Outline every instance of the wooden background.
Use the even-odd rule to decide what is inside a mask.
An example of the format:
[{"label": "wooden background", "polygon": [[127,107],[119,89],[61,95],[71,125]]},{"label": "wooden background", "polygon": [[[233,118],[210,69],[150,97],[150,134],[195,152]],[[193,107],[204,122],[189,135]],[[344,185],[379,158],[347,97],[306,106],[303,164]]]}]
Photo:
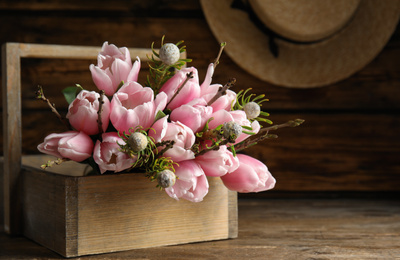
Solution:
[{"label": "wooden background", "polygon": [[[263,108],[271,114],[271,119],[276,123],[282,123],[289,119],[302,118],[307,122],[299,128],[282,130],[277,132],[280,137],[275,140],[268,140],[246,152],[265,162],[277,180],[276,190],[256,195],[262,197],[311,195],[316,196],[339,196],[346,194],[365,196],[379,192],[379,196],[400,191],[400,118],[398,114],[400,107],[400,30],[399,26],[385,49],[365,68],[348,79],[330,86],[311,89],[291,89],[275,86],[258,80],[241,69],[224,54],[212,82],[224,84],[231,77],[238,79],[234,91],[251,87],[257,93],[265,93],[270,100]],[[105,40],[120,46],[148,48],[154,40],[157,44],[163,34],[168,42],[186,41],[189,58],[194,60],[190,65],[198,67],[200,79],[204,78],[207,66],[216,57],[219,47],[207,24],[198,0],[174,1],[142,0],[87,1],[82,5],[81,0],[57,1],[46,0],[40,1],[22,0],[18,1],[0,1],[0,43],[13,42],[100,46]],[[91,62],[79,61],[28,59],[22,61],[23,153],[28,154],[37,153],[36,146],[52,131],[65,131],[45,105],[34,99],[34,92],[37,85],[43,85],[46,94],[64,112],[68,106],[59,93],[62,88],[79,83],[86,88],[93,88],[88,67]],[[147,72],[142,70],[139,81],[143,82]]]}]

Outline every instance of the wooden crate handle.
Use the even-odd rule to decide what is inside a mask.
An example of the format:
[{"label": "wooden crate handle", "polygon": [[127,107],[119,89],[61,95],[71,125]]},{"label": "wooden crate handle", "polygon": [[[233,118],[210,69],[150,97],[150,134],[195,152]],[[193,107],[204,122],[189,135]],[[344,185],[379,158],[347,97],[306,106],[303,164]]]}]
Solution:
[{"label": "wooden crate handle", "polygon": [[[7,234],[22,234],[22,212],[20,184],[21,174],[22,137],[21,122],[21,58],[69,59],[77,59],[96,60],[101,47],[83,46],[51,45],[42,44],[5,43],[2,47],[2,65],[3,117],[3,144],[4,162],[3,166],[4,202],[4,229]],[[151,55],[151,49],[137,48],[129,48],[132,59],[134,59],[138,56],[142,61],[148,61],[147,55]],[[186,58],[186,53],[183,53],[182,58]]]}]

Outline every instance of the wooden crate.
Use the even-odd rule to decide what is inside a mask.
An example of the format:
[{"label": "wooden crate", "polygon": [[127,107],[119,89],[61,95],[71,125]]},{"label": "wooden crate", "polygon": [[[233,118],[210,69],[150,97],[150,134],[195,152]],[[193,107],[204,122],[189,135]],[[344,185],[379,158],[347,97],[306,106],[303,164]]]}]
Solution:
[{"label": "wooden crate", "polygon": [[[41,170],[39,166],[47,160],[46,156],[21,156],[21,117],[20,58],[64,58],[95,59],[100,48],[90,47],[26,44],[11,43],[3,46],[3,111],[4,145],[3,175],[4,179],[4,230],[10,234],[22,234],[66,257],[70,257],[132,249],[232,238],[237,237],[237,194],[226,189],[219,178],[209,178],[210,187],[209,193],[201,203],[193,203],[182,200],[176,201],[163,192],[158,191],[153,183],[141,174],[124,174],[93,176],[69,176],[61,174],[79,173],[83,171],[81,164],[70,162],[52,169],[60,172],[50,172]],[[146,60],[147,49],[130,49],[132,56]]]},{"label": "wooden crate", "polygon": [[[177,201],[169,197],[166,193],[155,188],[156,183],[150,181],[142,174],[122,174],[99,176],[73,177],[56,174],[25,166],[27,164],[40,165],[37,158],[23,159],[23,219],[24,235],[66,257],[70,257],[132,249],[232,238],[237,236],[237,202],[236,193],[227,190],[219,178],[209,178],[210,187],[209,193],[201,203],[194,203],[183,200]],[[64,168],[66,172],[73,170],[72,166]]]}]

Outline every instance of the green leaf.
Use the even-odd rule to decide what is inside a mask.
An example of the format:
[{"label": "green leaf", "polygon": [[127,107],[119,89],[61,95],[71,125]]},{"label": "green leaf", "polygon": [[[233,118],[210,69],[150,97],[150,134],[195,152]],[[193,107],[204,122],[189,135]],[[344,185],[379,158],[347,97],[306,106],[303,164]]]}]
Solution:
[{"label": "green leaf", "polygon": [[252,127],[248,126],[242,126],[243,129],[250,130],[250,131],[253,130]]},{"label": "green leaf", "polygon": [[160,119],[166,116],[166,115],[163,111],[159,110],[156,115],[155,119],[154,123],[155,122]]},{"label": "green leaf", "polygon": [[247,131],[243,131],[241,132],[249,135],[254,135],[257,133]]},{"label": "green leaf", "polygon": [[78,91],[79,87],[77,86],[71,86],[73,87],[68,87],[62,90],[62,92],[65,98],[69,105],[70,104],[71,104],[76,97],[79,92]]},{"label": "green leaf", "polygon": [[222,129],[223,125],[221,124],[222,125],[218,125],[215,129],[216,131],[220,131]]},{"label": "green leaf", "polygon": [[234,157],[236,157],[236,151],[234,146],[231,146],[229,147]]},{"label": "green leaf", "polygon": [[261,110],[260,115],[265,116],[270,116],[270,114],[266,112],[262,111]]}]

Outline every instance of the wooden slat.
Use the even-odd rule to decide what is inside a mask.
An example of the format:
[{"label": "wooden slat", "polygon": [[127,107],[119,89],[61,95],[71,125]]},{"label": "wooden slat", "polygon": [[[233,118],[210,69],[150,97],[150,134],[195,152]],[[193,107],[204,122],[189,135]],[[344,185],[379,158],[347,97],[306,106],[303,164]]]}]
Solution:
[{"label": "wooden slat", "polygon": [[400,128],[400,118],[390,114],[376,114],[370,115],[350,113],[333,113],[327,114],[301,113],[274,114],[270,117],[277,123],[296,118],[302,118],[306,120],[304,124],[297,128],[282,129],[274,132],[279,135],[278,139],[267,140],[245,151],[247,153],[265,162],[277,180],[275,190],[280,191],[400,191],[400,165],[398,161],[400,150],[400,139],[398,135]]},{"label": "wooden slat", "polygon": [[[142,19],[129,17],[107,20],[100,20],[82,17],[47,17],[43,15],[36,15],[34,21],[29,17],[2,17],[4,24],[15,24],[15,30],[28,33],[17,35],[11,31],[11,27],[0,27],[0,42],[11,40],[29,42],[57,43],[99,46],[106,40],[121,46],[149,47],[153,41],[158,44],[162,35],[166,34],[166,41],[175,42],[184,39],[188,48],[189,56],[195,60],[191,64],[200,70],[200,80],[204,77],[207,64],[214,59],[218,51],[218,44],[211,33],[204,19],[150,18]],[[400,109],[400,88],[396,85],[400,78],[400,60],[392,57],[400,57],[400,38],[398,29],[386,48],[365,68],[349,79],[327,87],[305,90],[296,90],[279,87],[258,80],[242,70],[225,55],[221,58],[221,63],[215,74],[213,82],[224,84],[231,77],[237,78],[237,83],[234,90],[252,87],[256,93],[265,93],[271,101],[267,105],[268,109],[319,109],[361,110],[366,111],[374,109]],[[46,64],[40,64],[44,78],[55,79],[54,75],[60,73],[64,67],[57,67],[50,63]],[[130,32],[141,37],[125,37],[125,34],[113,34],[117,31]],[[86,66],[77,66],[74,70],[80,70],[82,75],[88,75],[88,70]],[[32,80],[38,79],[38,75],[32,74],[25,79],[29,88]],[[66,78],[59,81],[60,86],[66,86],[67,82],[62,82],[72,79]],[[63,35],[54,34],[54,30],[63,30]],[[64,66],[71,67],[75,64],[67,62]],[[76,24],[81,25],[78,29]],[[152,32],[148,33],[150,27]]]},{"label": "wooden slat", "polygon": [[[179,12],[182,14],[188,13],[192,11],[199,11],[200,5],[197,0],[177,1],[158,0],[136,1],[131,1],[127,2],[123,0],[113,1],[112,6],[105,0],[93,2],[86,2],[83,4],[80,0],[60,1],[55,1],[49,0],[37,2],[35,1],[4,1],[0,2],[0,11],[52,11],[52,12],[59,11],[75,11],[98,12],[100,11],[105,12],[117,12],[121,15],[132,13],[140,14],[140,12],[144,12],[147,15],[154,15],[155,10],[157,10],[157,15],[164,15],[159,11]],[[167,16],[172,14],[163,14]]]},{"label": "wooden slat", "polygon": [[[75,59],[86,60],[84,59],[92,60],[96,59],[102,47],[84,46],[74,46],[58,45],[36,44],[10,43],[10,45],[17,45],[13,48],[19,48],[20,53],[20,57],[25,58],[34,58],[57,59]],[[130,55],[134,60],[137,56],[142,60],[147,60],[147,55],[151,55],[151,49],[129,48]]]},{"label": "wooden slat", "polygon": [[21,205],[20,194],[19,173],[21,169],[21,109],[20,72],[19,49],[16,45],[10,44],[5,44],[2,49],[2,81],[3,115],[3,149],[4,153],[3,176],[4,208],[4,228],[7,233],[21,233]]}]

